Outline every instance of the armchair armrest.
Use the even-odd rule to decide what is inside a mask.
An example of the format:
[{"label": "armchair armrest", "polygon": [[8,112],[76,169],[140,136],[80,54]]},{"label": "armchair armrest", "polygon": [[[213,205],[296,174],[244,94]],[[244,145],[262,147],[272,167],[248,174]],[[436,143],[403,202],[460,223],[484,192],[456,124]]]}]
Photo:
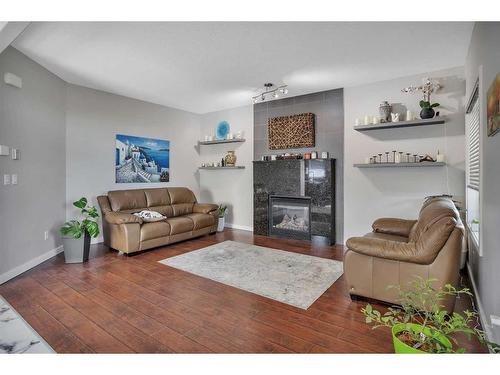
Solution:
[{"label": "armchair armrest", "polygon": [[408,243],[387,240],[375,238],[361,237],[352,237],[347,240],[346,244],[349,249],[355,252],[369,256],[392,260],[416,263],[422,263],[416,256],[417,252],[416,244],[412,242]]},{"label": "armchair armrest", "polygon": [[105,214],[105,220],[110,224],[116,224],[137,223],[141,224],[144,222],[143,221],[140,217],[133,215],[129,213],[113,212],[109,212]]},{"label": "armchair armrest", "polygon": [[214,204],[205,204],[195,203],[193,207],[193,213],[201,213],[208,214],[218,209],[218,205]]},{"label": "armchair armrest", "polygon": [[409,237],[412,228],[417,221],[415,220],[410,220],[394,218],[379,218],[373,222],[372,227],[374,232],[384,233],[406,237]]}]

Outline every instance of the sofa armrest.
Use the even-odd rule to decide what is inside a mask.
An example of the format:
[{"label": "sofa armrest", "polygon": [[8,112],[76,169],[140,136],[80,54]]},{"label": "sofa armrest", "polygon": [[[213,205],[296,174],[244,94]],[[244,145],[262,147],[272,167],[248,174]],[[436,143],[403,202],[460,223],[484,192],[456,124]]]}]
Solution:
[{"label": "sofa armrest", "polygon": [[143,221],[140,217],[133,215],[129,213],[113,212],[109,212],[105,214],[105,220],[110,224],[117,224],[138,223],[142,225]]},{"label": "sofa armrest", "polygon": [[417,251],[416,244],[412,242],[408,243],[387,240],[375,238],[359,237],[352,237],[347,240],[346,244],[349,250],[365,255],[380,258],[398,261],[402,261],[416,263],[422,263],[417,257]]},{"label": "sofa armrest", "polygon": [[372,227],[374,232],[396,235],[405,237],[409,237],[412,228],[417,221],[415,220],[410,220],[394,218],[379,218],[373,222]]},{"label": "sofa armrest", "polygon": [[214,204],[205,204],[195,203],[193,207],[193,213],[202,213],[207,214],[218,209],[218,205]]}]

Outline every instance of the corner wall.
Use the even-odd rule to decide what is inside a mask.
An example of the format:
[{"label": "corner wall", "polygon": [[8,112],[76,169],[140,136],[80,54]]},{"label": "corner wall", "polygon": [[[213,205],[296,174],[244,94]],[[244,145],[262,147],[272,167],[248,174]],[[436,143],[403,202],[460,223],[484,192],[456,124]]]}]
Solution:
[{"label": "corner wall", "polygon": [[199,139],[204,139],[205,135],[214,135],[218,123],[223,120],[229,121],[232,134],[242,131],[245,143],[233,143],[205,146],[199,146],[199,164],[203,163],[220,161],[229,150],[234,150],[237,157],[237,165],[246,166],[243,170],[199,170],[200,190],[200,201],[228,205],[228,210],[226,221],[226,226],[238,229],[253,230],[253,145],[254,141],[253,130],[253,105],[209,113],[201,115],[201,125]]},{"label": "corner wall", "polygon": [[[0,283],[5,281],[23,272],[56,254],[60,249],[61,242],[58,230],[60,225],[65,221],[65,208],[64,204],[66,187],[65,168],[65,82],[54,75],[13,48],[9,46],[0,56],[0,75],[2,79],[0,83],[0,144],[18,148],[20,152],[20,160],[12,160],[10,156],[0,156],[1,175],[0,200]],[[3,74],[10,71],[23,79],[23,85],[21,89],[6,85],[3,80]],[[18,185],[3,185],[3,174],[18,174]],[[44,231],[49,231],[48,239],[44,240]]]},{"label": "corner wall", "polygon": [[[344,213],[344,239],[354,236],[359,236],[371,231],[371,222],[380,217],[396,217],[413,219],[417,217],[424,196],[447,193],[452,194],[463,201],[465,176],[464,113],[464,102],[465,84],[463,67],[439,71],[432,72],[361,86],[344,89],[345,116]],[[399,111],[406,113],[402,105],[406,104],[411,111],[418,115],[420,94],[403,94],[401,88],[421,83],[423,77],[431,77],[439,80],[444,87],[432,96],[431,101],[441,103],[439,109],[440,115],[449,117],[445,125],[435,125],[409,128],[377,130],[365,132],[358,132],[353,129],[356,118],[362,118],[366,115],[378,115],[378,107],[383,100],[398,104]],[[382,168],[364,169],[352,167],[354,163],[363,163],[366,157],[393,150],[403,151],[421,155],[429,154],[434,157],[438,150],[446,155],[448,165],[444,167],[420,168]]]}]

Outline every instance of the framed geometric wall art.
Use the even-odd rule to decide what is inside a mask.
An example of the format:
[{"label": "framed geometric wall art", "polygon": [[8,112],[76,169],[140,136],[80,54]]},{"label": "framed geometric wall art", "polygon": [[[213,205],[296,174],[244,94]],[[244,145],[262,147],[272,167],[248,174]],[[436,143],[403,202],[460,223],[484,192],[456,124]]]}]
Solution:
[{"label": "framed geometric wall art", "polygon": [[169,182],[169,161],[170,143],[168,140],[164,140],[117,134],[115,141],[115,179],[116,183],[148,183]]},{"label": "framed geometric wall art", "polygon": [[500,129],[500,72],[495,78],[492,83],[488,90],[487,95],[487,135],[492,136],[496,134]]},{"label": "framed geometric wall art", "polygon": [[294,115],[271,118],[268,121],[268,129],[269,149],[272,150],[288,149],[314,147],[315,145],[315,117],[313,113],[303,113]]}]

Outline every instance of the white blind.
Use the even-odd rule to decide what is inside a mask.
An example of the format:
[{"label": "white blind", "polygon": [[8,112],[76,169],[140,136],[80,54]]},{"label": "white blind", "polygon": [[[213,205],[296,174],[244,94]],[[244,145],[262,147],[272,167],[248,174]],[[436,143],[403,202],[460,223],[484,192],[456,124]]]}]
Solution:
[{"label": "white blind", "polygon": [[480,148],[479,139],[480,116],[478,94],[478,90],[474,94],[467,111],[467,116],[468,146],[468,182],[467,180],[468,187],[479,191],[480,171]]}]

